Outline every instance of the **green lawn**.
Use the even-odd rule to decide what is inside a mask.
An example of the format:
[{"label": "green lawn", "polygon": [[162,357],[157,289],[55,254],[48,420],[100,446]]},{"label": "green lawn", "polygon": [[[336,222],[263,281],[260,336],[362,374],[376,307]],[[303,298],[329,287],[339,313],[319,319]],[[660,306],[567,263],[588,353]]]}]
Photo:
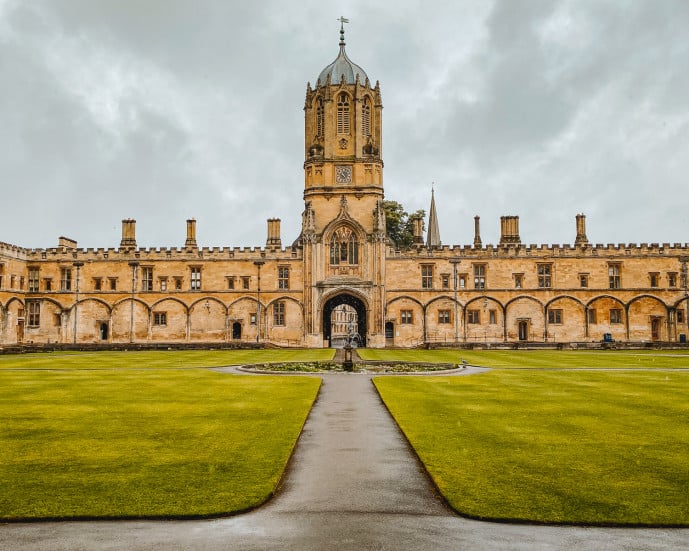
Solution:
[{"label": "green lawn", "polygon": [[81,369],[154,368],[166,369],[171,368],[211,367],[253,363],[301,361],[327,361],[333,358],[335,351],[331,349],[259,349],[255,350],[211,350],[163,351],[109,351],[87,352],[58,352],[9,355],[0,355],[0,371],[4,368],[67,369]]},{"label": "green lawn", "polygon": [[482,351],[437,349],[439,350],[404,350],[362,349],[357,351],[363,360],[415,361],[459,363],[462,358],[472,365],[499,368],[651,368],[689,368],[689,350],[613,350],[595,351],[573,350],[548,350]]},{"label": "green lawn", "polygon": [[689,372],[633,371],[538,371],[496,370],[483,374],[464,377],[383,377],[373,380],[380,393],[446,499],[461,514],[490,519],[516,519],[541,522],[689,525]]},{"label": "green lawn", "polygon": [[[247,360],[238,352],[133,352],[84,355],[49,354],[0,357],[3,367],[20,367],[23,362],[39,367],[67,367],[64,371],[36,369],[18,370],[0,369],[0,519],[86,517],[165,517],[220,514],[246,509],[264,502],[274,491],[319,388],[320,379],[309,377],[238,376],[199,369],[173,370],[156,368],[194,365],[221,365]],[[138,368],[155,365],[156,369],[105,369],[113,366],[131,367],[130,359]],[[268,351],[250,351],[265,361]],[[76,369],[85,365],[104,369]]]}]

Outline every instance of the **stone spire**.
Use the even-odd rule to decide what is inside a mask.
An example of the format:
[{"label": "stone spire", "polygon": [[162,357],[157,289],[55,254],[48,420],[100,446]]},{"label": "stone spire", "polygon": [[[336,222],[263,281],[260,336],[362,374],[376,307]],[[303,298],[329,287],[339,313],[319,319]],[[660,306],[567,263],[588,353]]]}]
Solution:
[{"label": "stone spire", "polygon": [[437,248],[441,246],[441,243],[437,215],[434,197],[434,188],[432,185],[432,195],[429,213],[428,225],[427,240],[426,244],[427,248]]}]

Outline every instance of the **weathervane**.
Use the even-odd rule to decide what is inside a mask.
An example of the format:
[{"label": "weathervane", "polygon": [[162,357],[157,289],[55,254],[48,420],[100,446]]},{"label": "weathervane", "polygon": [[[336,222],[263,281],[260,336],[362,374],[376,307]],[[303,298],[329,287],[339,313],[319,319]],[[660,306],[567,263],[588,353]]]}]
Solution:
[{"label": "weathervane", "polygon": [[345,45],[344,34],[344,23],[349,23],[349,19],[348,19],[343,16],[342,16],[337,20],[341,22],[340,37],[340,46],[344,46]]}]

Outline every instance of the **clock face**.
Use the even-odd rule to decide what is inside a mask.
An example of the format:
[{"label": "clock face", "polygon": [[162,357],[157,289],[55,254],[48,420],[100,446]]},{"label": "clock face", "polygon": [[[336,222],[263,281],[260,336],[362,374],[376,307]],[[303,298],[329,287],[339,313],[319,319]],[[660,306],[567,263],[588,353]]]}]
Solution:
[{"label": "clock face", "polygon": [[336,174],[336,183],[352,183],[352,166],[335,166]]}]

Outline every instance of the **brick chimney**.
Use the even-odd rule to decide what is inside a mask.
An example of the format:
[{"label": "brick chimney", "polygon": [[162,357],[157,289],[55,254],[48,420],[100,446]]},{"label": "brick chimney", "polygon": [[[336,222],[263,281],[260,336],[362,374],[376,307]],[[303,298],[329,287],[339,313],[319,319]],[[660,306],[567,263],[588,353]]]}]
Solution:
[{"label": "brick chimney", "polygon": [[186,221],[186,229],[187,227],[185,246],[187,248],[197,248],[196,233],[196,220],[192,218]]},{"label": "brick chimney", "polygon": [[501,216],[501,232],[500,245],[517,244],[521,243],[519,232],[519,216]]},{"label": "brick chimney", "polygon": [[271,218],[267,220],[267,237],[266,246],[276,248],[281,248],[281,234],[280,236],[281,228],[280,230],[281,220],[278,218]]},{"label": "brick chimney", "polygon": [[478,248],[482,247],[482,241],[480,235],[480,218],[477,214],[474,218],[474,234],[473,246]]},{"label": "brick chimney", "polygon": [[421,246],[424,244],[423,235],[423,218],[420,216],[414,216],[412,220],[413,222],[413,244],[417,246]]},{"label": "brick chimney", "polygon": [[137,245],[136,240],[136,221],[133,219],[123,219],[122,222],[122,237],[120,245],[121,248],[127,248],[131,247],[136,248]]},{"label": "brick chimney", "polygon": [[583,214],[576,214],[576,234],[575,245],[581,245],[588,244],[588,241],[586,233],[586,216]]}]

